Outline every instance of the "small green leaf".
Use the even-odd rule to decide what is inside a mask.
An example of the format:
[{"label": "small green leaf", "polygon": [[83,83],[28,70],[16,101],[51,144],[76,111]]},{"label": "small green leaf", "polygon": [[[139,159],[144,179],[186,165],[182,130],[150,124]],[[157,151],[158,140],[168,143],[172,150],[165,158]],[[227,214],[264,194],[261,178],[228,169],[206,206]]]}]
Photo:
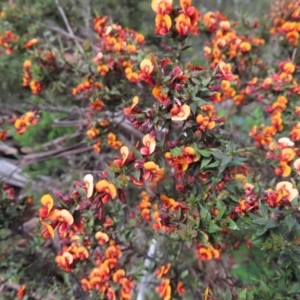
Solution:
[{"label": "small green leaf", "polygon": [[229,218],[227,218],[228,224],[229,222],[228,228],[232,230],[240,230],[236,223],[231,219]]},{"label": "small green leaf", "polygon": [[209,78],[206,78],[202,80],[202,86],[206,87],[210,82],[211,80],[210,76]]},{"label": "small green leaf", "polygon": [[300,284],[298,283],[296,283],[292,285],[288,293],[289,294],[300,294]]},{"label": "small green leaf", "polygon": [[259,208],[260,214],[263,216],[261,217],[268,218],[268,211],[266,205],[264,204],[260,201],[259,202]]},{"label": "small green leaf", "polygon": [[188,270],[184,270],[180,275],[181,279],[184,279],[189,273],[189,271]]},{"label": "small green leaf", "polygon": [[211,168],[212,168],[216,167],[220,165],[220,161],[216,161],[206,166],[206,169]]},{"label": "small green leaf", "polygon": [[181,156],[182,154],[181,149],[178,147],[176,147],[172,149],[171,148],[170,152],[172,156]]},{"label": "small green leaf", "polygon": [[261,225],[266,225],[268,220],[264,218],[257,218],[252,221],[254,224]]},{"label": "small green leaf", "polygon": [[169,82],[167,81],[170,81],[171,77],[170,76],[166,76],[165,78],[164,76],[163,83]]},{"label": "small green leaf", "polygon": [[223,216],[226,210],[226,206],[224,205],[222,201],[218,201],[217,203],[217,207],[219,210],[219,212],[215,219],[215,221],[219,221]]},{"label": "small green leaf", "polygon": [[198,151],[203,157],[207,157],[211,156],[211,154],[208,150],[202,149],[198,149]]},{"label": "small green leaf", "polygon": [[12,231],[10,229],[6,228],[2,228],[1,230],[0,228],[0,237],[1,239],[5,239],[6,238],[12,234]]},{"label": "small green leaf", "polygon": [[207,157],[209,158],[205,158],[201,160],[200,169],[200,170],[207,166],[211,161],[212,159],[212,157]]},{"label": "small green leaf", "polygon": [[274,228],[279,226],[279,223],[274,219],[269,219],[266,224],[266,228],[269,229]]},{"label": "small green leaf", "polygon": [[217,225],[213,222],[210,222],[209,225],[208,229],[208,233],[213,233],[221,231],[222,229]]},{"label": "small green leaf", "polygon": [[238,300],[247,300],[247,289],[245,289],[241,291],[238,295]]}]

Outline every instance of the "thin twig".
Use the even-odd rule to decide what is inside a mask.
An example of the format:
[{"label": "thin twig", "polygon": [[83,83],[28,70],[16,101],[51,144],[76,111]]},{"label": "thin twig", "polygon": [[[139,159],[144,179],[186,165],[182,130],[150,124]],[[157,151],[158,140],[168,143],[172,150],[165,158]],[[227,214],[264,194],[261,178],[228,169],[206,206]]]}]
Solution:
[{"label": "thin twig", "polygon": [[71,27],[64,11],[62,7],[59,2],[59,0],[54,0],[61,15],[65,24],[70,35],[74,40],[78,48],[82,55],[83,53],[84,55],[84,51],[82,47],[78,41],[75,37],[74,33]]},{"label": "thin twig", "polygon": [[[45,26],[49,29],[53,31],[55,31],[68,38],[76,40],[79,42],[83,42],[85,41],[84,39],[77,36],[74,36],[60,28],[55,26],[49,25],[46,24]],[[99,51],[101,51],[99,50],[101,49],[93,44],[91,44],[91,46],[94,50]]]},{"label": "thin twig", "polygon": [[21,150],[23,153],[27,153],[28,154],[33,152],[37,150],[41,150],[47,148],[51,146],[57,145],[65,141],[65,140],[69,140],[75,137],[81,136],[79,135],[82,133],[76,132],[75,133],[66,135],[63,136],[55,139],[49,142],[47,142],[39,146],[35,147],[22,147]]}]

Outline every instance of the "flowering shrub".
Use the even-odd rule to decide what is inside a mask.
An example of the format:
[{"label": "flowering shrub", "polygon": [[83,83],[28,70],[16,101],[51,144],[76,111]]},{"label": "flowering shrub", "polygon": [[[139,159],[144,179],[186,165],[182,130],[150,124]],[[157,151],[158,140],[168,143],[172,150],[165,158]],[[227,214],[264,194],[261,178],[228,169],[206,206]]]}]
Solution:
[{"label": "flowering shrub", "polygon": [[[83,299],[165,299],[297,299],[300,293],[299,278],[299,191],[300,154],[298,146],[300,140],[299,105],[299,58],[300,2],[296,0],[280,0],[271,7],[268,24],[263,26],[258,20],[232,21],[219,12],[201,12],[188,0],[152,0],[149,4],[156,15],[154,33],[162,38],[161,51],[151,51],[146,45],[143,35],[113,22],[106,16],[97,16],[92,20],[96,39],[90,42],[90,51],[85,50],[75,36],[77,50],[76,57],[69,58],[67,51],[57,51],[55,44],[46,46],[33,35],[24,45],[19,43],[18,33],[10,30],[4,31],[0,38],[0,43],[6,55],[13,55],[15,51],[23,51],[26,58],[23,64],[23,88],[35,95],[46,97],[48,91],[56,91],[58,96],[67,93],[80,113],[81,121],[79,131],[85,134],[81,141],[90,145],[95,157],[108,157],[102,170],[94,168],[76,179],[72,187],[50,188],[40,199],[38,214],[42,239],[56,241],[55,257],[52,261],[61,272],[71,274],[76,286],[74,296]],[[43,119],[43,110],[34,108],[19,116],[3,117],[5,127],[1,130],[0,139],[4,141],[11,122],[19,136]],[[199,37],[204,39],[203,55],[205,64],[199,65],[190,60],[187,55],[190,43]],[[234,270],[247,263],[239,256],[246,257],[261,268],[249,277]],[[17,293],[20,299],[35,292],[34,284],[21,285]],[[252,121],[251,113],[254,108],[263,112],[258,120]],[[237,127],[236,116],[241,116],[243,122]],[[7,13],[3,11],[0,15],[4,21]],[[286,10],[278,10],[281,4]]]}]

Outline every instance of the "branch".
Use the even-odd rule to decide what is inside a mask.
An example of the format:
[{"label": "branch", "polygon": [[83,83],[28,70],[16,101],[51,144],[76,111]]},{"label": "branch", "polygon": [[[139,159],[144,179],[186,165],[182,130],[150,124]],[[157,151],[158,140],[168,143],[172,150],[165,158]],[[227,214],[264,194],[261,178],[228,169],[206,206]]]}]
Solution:
[{"label": "branch", "polygon": [[137,300],[144,300],[145,298],[146,289],[148,285],[147,280],[148,282],[148,273],[147,269],[149,268],[151,264],[151,260],[153,259],[155,254],[157,241],[154,239],[152,239],[147,255],[150,258],[145,259],[144,265],[145,267],[144,274],[141,280],[138,290]]},{"label": "branch", "polygon": [[76,44],[78,48],[82,55],[83,53],[84,55],[84,51],[77,39],[76,39],[73,31],[71,27],[64,11],[59,2],[59,0],[54,0],[61,15],[69,33],[70,37],[72,37],[74,39],[75,43]]}]

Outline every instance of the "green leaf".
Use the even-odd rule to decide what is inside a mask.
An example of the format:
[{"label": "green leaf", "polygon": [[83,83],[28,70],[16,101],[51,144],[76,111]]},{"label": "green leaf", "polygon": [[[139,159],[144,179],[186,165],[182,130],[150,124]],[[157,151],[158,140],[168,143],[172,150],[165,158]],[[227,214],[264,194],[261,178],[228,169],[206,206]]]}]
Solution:
[{"label": "green leaf", "polygon": [[170,152],[172,156],[181,156],[182,154],[181,149],[178,147],[176,147],[172,149],[171,148]]},{"label": "green leaf", "polygon": [[266,227],[265,228],[269,229],[274,228],[279,226],[279,223],[274,219],[269,219],[266,224]]},{"label": "green leaf", "polygon": [[211,152],[214,157],[219,160],[223,160],[226,156],[227,157],[223,152],[218,149],[211,149]]},{"label": "green leaf", "polygon": [[261,225],[266,225],[268,220],[264,218],[257,218],[252,221],[254,224]]},{"label": "green leaf", "polygon": [[211,80],[210,76],[209,78],[206,78],[202,80],[202,86],[206,87],[210,82]]},{"label": "green leaf", "polygon": [[215,219],[215,221],[219,221],[223,216],[226,210],[226,207],[222,201],[218,201],[217,203],[217,207],[219,210],[219,212]]},{"label": "green leaf", "polygon": [[181,279],[184,279],[189,273],[189,271],[188,270],[184,270],[180,275]]},{"label": "green leaf", "polygon": [[296,284],[293,284],[288,293],[289,294],[300,294],[300,284],[298,283],[294,283]]},{"label": "green leaf", "polygon": [[227,217],[228,224],[229,222],[228,228],[232,230],[240,230],[240,229],[237,225],[232,219],[228,218]]},{"label": "green leaf", "polygon": [[216,161],[206,166],[206,169],[211,168],[212,168],[216,167],[220,165],[220,161]]},{"label": "green leaf", "polygon": [[211,154],[208,150],[204,149],[198,149],[198,151],[203,157],[207,157],[211,156]]},{"label": "green leaf", "polygon": [[264,204],[260,201],[259,202],[259,208],[260,214],[263,216],[261,217],[268,218],[268,211],[266,205]]},{"label": "green leaf", "polygon": [[271,295],[269,287],[262,281],[260,281],[260,285],[263,293],[268,295],[263,295],[265,296],[269,296]]},{"label": "green leaf", "polygon": [[209,225],[208,229],[208,233],[213,233],[221,231],[222,229],[217,225],[213,222],[210,222]]},{"label": "green leaf", "polygon": [[163,83],[165,83],[169,81],[170,81],[171,77],[169,76],[165,76],[163,80]]},{"label": "green leaf", "polygon": [[291,215],[287,215],[289,216],[286,216],[285,220],[285,224],[286,224],[289,230],[290,230],[295,226],[297,225],[297,220]]},{"label": "green leaf", "polygon": [[179,235],[176,233],[172,233],[170,236],[171,239],[174,240],[179,240]]},{"label": "green leaf", "polygon": [[191,45],[186,45],[188,46],[184,46],[181,50],[182,51],[184,51],[190,48],[191,47],[193,46]]},{"label": "green leaf", "polygon": [[1,230],[0,228],[0,237],[1,239],[5,239],[6,238],[12,234],[12,231],[10,229],[6,228],[2,228]]},{"label": "green leaf", "polygon": [[226,292],[225,290],[223,299],[230,300],[232,300],[232,294],[229,288],[226,288]]},{"label": "green leaf", "polygon": [[169,92],[169,88],[167,87],[163,87],[161,91],[163,94],[167,94]]},{"label": "green leaf", "polygon": [[238,300],[247,300],[247,289],[245,289],[241,291],[238,295]]},{"label": "green leaf", "polygon": [[200,170],[207,166],[211,161],[212,159],[212,157],[207,157],[209,158],[205,158],[201,160],[200,169]]},{"label": "green leaf", "polygon": [[191,110],[194,115],[196,114],[197,108],[197,104],[195,103],[190,103],[189,105]]},{"label": "green leaf", "polygon": [[218,172],[219,176],[226,168],[232,160],[232,158],[230,157],[224,157],[221,162],[221,163],[219,167],[219,174]]}]

